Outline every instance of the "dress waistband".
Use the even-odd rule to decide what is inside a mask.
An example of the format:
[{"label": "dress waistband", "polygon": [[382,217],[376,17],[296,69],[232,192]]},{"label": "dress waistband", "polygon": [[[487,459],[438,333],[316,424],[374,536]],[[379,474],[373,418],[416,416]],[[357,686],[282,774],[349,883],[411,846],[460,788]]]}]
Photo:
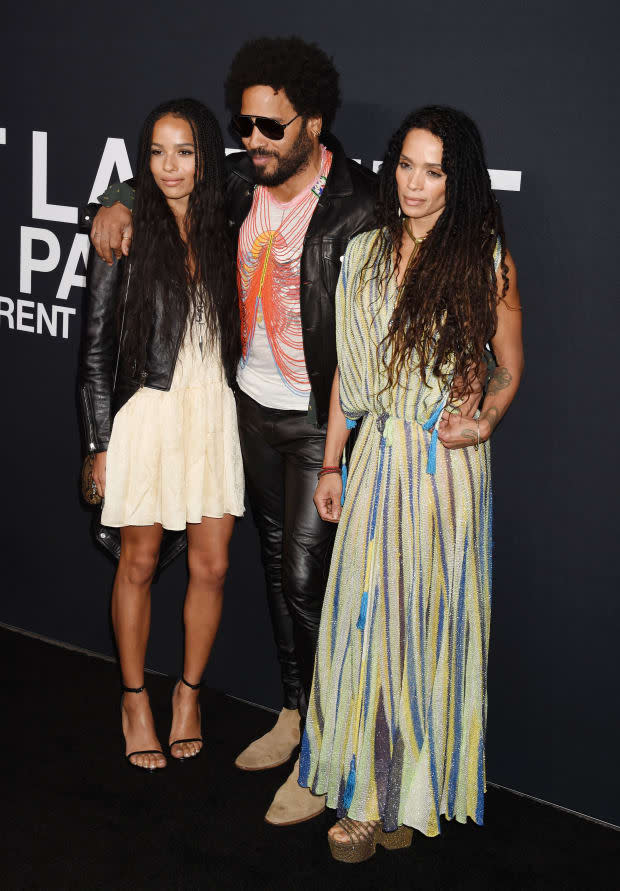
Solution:
[{"label": "dress waistband", "polygon": [[[423,430],[432,432],[428,451],[426,472],[429,474],[434,474],[436,470],[436,458],[438,438],[438,424],[448,399],[448,393],[446,393],[441,400],[429,419],[421,425]],[[415,421],[409,421],[403,418],[396,418],[387,412],[383,412],[380,414],[370,413],[374,419],[377,429],[382,436],[386,446],[392,446],[392,426],[394,419],[399,420],[405,423],[418,423]]]}]

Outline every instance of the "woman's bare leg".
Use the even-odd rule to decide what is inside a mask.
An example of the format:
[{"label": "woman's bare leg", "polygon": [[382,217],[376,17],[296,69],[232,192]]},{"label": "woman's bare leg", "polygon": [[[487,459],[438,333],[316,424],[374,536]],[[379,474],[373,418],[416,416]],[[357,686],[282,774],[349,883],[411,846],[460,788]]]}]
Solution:
[{"label": "woman's bare leg", "polygon": [[[121,555],[115,579],[112,597],[112,619],[119,655],[123,682],[126,687],[138,688],[144,684],[144,663],[150,627],[151,595],[151,583],[157,564],[162,535],[162,525],[144,527],[130,526],[121,528]],[[126,743],[126,753],[140,750],[161,749],[155,730],[147,692],[140,693],[125,693],[122,702],[122,725]],[[136,755],[131,761],[144,768],[161,768],[167,764],[162,754]]]},{"label": "woman's bare leg", "polygon": [[[189,581],[184,607],[185,647],[183,677],[192,684],[199,683],[203,675],[220,622],[223,598],[223,587],[228,566],[228,549],[234,526],[234,516],[226,515],[222,518],[203,517],[201,524],[187,524]],[[169,740],[201,737],[199,693],[180,682],[175,689],[173,697],[173,718]],[[175,744],[171,754],[176,758],[191,757],[202,748],[201,742]]]}]

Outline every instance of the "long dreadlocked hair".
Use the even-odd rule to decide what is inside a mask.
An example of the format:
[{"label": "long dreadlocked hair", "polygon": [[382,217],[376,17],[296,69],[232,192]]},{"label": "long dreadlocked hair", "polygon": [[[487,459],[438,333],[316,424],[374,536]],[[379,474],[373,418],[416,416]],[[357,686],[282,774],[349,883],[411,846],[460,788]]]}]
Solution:
[{"label": "long dreadlocked hair", "polygon": [[[381,232],[372,255],[366,265],[368,269],[377,262],[381,293],[399,265],[403,229],[396,180],[396,172],[405,138],[413,128],[426,130],[438,137],[443,145],[442,168],[446,175],[445,209],[420,247],[417,257],[405,275],[383,345],[383,358],[387,371],[388,386],[392,385],[416,357],[423,382],[429,369],[444,382],[454,373],[453,398],[464,398],[471,393],[471,371],[479,366],[488,340],[494,335],[497,325],[498,286],[494,265],[494,253],[498,239],[501,247],[502,300],[508,288],[508,270],[505,263],[505,239],[501,211],[492,191],[480,134],[474,122],[463,113],[447,107],[427,106],[411,113],[392,136],[381,168],[377,214]],[[389,261],[394,255],[397,261],[392,265]]]},{"label": "long dreadlocked hair", "polygon": [[[232,245],[229,236],[224,204],[225,171],[223,142],[220,127],[213,113],[200,101],[186,98],[169,101],[158,106],[147,116],[141,131],[133,225],[134,230],[130,262],[132,270],[127,296],[122,354],[128,368],[142,370],[146,359],[146,347],[155,312],[155,295],[158,287],[163,288],[165,296],[163,317],[159,321],[161,339],[168,349],[175,349],[174,332],[183,331],[188,319],[194,320],[199,304],[205,315],[208,337],[220,348],[222,363],[229,382],[233,381],[240,354],[239,318]],[[150,162],[154,125],[167,114],[186,120],[191,127],[195,150],[195,185],[190,195],[185,219],[186,243],[182,240],[176,220],[150,170]]]}]

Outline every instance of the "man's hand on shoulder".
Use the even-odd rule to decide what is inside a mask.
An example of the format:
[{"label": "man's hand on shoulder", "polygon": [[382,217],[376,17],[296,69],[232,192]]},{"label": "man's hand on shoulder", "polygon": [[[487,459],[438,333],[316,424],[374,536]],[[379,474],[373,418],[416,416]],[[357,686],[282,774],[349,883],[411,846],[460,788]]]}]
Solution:
[{"label": "man's hand on shoulder", "polygon": [[132,226],[132,212],[123,204],[117,202],[110,207],[101,207],[95,217],[91,232],[91,241],[99,257],[110,265],[114,263],[114,258],[118,259],[122,256],[128,256],[131,244],[133,231]]}]

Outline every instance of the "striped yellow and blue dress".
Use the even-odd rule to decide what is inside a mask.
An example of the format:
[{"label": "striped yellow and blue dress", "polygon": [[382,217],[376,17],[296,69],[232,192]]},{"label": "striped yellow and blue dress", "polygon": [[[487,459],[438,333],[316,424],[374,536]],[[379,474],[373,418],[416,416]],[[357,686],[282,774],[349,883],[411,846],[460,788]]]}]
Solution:
[{"label": "striped yellow and blue dress", "polygon": [[393,276],[385,294],[379,292],[378,277],[364,273],[365,284],[360,289],[360,275],[378,234],[377,230],[353,238],[345,255],[337,292],[337,331],[341,407],[348,418],[362,421],[350,464],[346,495],[337,534],[321,621],[312,692],[300,760],[300,785],[327,796],[327,805],[357,821],[382,820],[386,832],[404,824],[431,836],[440,832],[440,816],[482,824],[485,783],[484,749],[491,571],[491,485],[489,445],[446,451],[433,430],[449,395],[429,371],[427,386],[414,367],[387,391],[379,346],[386,335],[396,296]]}]

